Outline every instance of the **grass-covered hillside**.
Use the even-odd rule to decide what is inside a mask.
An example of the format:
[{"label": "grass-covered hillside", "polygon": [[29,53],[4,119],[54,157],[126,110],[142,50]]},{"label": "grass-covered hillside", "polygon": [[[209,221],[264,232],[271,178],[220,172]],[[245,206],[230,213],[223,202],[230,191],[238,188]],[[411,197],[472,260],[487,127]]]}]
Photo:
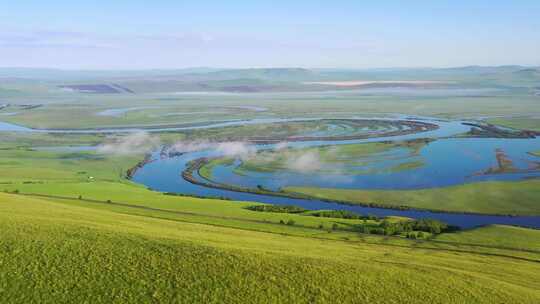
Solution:
[{"label": "grass-covered hillside", "polygon": [[168,195],[154,192],[125,180],[123,172],[144,157],[138,154],[128,156],[86,151],[45,150],[32,148],[32,143],[41,146],[93,145],[110,139],[93,136],[6,135],[0,149],[0,200],[0,299],[6,303],[51,303],[74,302],[109,303],[113,302],[130,303],[158,302],[253,303],[283,302],[306,303],[342,302],[401,303],[407,302],[532,303],[540,301],[540,261],[539,234],[532,230],[501,227],[511,233],[488,229],[435,235],[425,234],[425,238],[413,240],[398,235],[390,236],[362,233],[359,227],[372,229],[409,220],[404,218],[372,219],[358,218],[325,211],[294,213],[275,212],[274,208],[247,208],[255,204]]},{"label": "grass-covered hillside", "polygon": [[160,219],[149,215],[132,215],[102,208],[98,209],[71,202],[0,193],[0,263],[1,267],[0,288],[3,301],[13,303],[39,302],[44,303],[77,302],[107,303],[114,302],[130,303],[153,302],[257,303],[280,302],[312,303],[332,302],[355,303],[368,301],[374,303],[410,302],[529,303],[540,301],[538,278],[540,271],[538,254],[523,258],[492,254],[415,248],[414,244],[372,244],[365,242],[323,239],[195,223],[183,220]]}]

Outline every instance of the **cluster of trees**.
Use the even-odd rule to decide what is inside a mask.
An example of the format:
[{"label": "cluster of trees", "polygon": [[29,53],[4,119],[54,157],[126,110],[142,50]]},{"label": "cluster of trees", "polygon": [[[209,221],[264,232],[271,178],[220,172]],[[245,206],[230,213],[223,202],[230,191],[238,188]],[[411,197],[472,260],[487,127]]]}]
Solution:
[{"label": "cluster of trees", "polygon": [[295,225],[295,221],[291,219],[289,219],[289,220],[285,222],[284,220],[280,220],[280,224],[284,224],[292,226]]},{"label": "cluster of trees", "polygon": [[359,226],[359,231],[363,233],[386,235],[397,235],[404,234],[410,238],[421,238],[425,237],[424,231],[433,234],[439,234],[443,232],[456,231],[458,228],[437,220],[431,219],[419,219],[421,220],[408,221],[390,222],[387,220],[383,220],[379,226],[375,227],[363,225]]},{"label": "cluster of trees", "polygon": [[350,211],[344,210],[324,210],[310,211],[298,206],[290,205],[255,205],[246,207],[246,209],[254,211],[265,212],[288,213],[301,213],[306,216],[324,217],[329,218],[352,219],[379,220],[378,216],[370,215],[364,215]]},{"label": "cluster of trees", "polygon": [[321,210],[319,211],[315,211],[311,212],[305,215],[308,215],[318,217],[338,218],[349,219],[361,219],[378,220],[378,217],[373,215],[367,215],[367,216],[350,211],[344,210]]},{"label": "cluster of trees", "polygon": [[[300,207],[291,205],[253,205],[245,208],[249,210],[263,212],[288,213],[293,213],[307,216],[346,219],[357,219],[370,220],[380,222],[380,225],[365,223],[357,226],[357,230],[362,233],[384,235],[404,235],[408,238],[415,239],[422,239],[429,235],[458,230],[459,228],[454,226],[450,226],[446,223],[432,219],[423,219],[408,221],[400,221],[392,222],[386,219],[382,220],[376,216],[372,215],[363,215],[351,211],[341,210],[326,210],[310,211]],[[280,220],[280,224],[295,225],[294,219],[288,220]],[[338,225],[335,222],[330,229],[334,230],[339,229]],[[320,224],[318,229],[324,229],[324,225]]]},{"label": "cluster of trees", "polygon": [[265,212],[288,213],[302,213],[306,211],[306,209],[297,206],[289,205],[252,205],[254,206],[250,206],[246,207],[246,209],[254,211]]}]

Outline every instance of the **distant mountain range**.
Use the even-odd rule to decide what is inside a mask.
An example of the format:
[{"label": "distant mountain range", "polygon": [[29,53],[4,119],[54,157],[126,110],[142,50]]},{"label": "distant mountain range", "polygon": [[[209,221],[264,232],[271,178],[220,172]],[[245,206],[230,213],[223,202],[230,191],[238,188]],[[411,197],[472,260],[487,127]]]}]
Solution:
[{"label": "distant mountain range", "polygon": [[83,93],[120,94],[132,93],[181,92],[270,92],[317,91],[389,87],[448,87],[457,86],[466,87],[470,86],[499,87],[516,86],[525,88],[538,87],[540,80],[540,67],[530,67],[514,65],[505,66],[471,66],[447,68],[395,68],[373,69],[326,69],[280,68],[219,69],[203,67],[185,69],[124,71],[88,70],[77,71],[73,70],[21,68],[0,68],[0,84],[17,82],[26,83],[36,82],[47,83],[58,88]]},{"label": "distant mountain range", "polygon": [[220,79],[243,78],[270,79],[279,79],[288,80],[295,79],[318,78],[337,74],[354,75],[374,75],[419,73],[420,74],[481,74],[513,72],[523,74],[531,73],[535,74],[540,72],[540,67],[531,67],[515,65],[508,65],[504,66],[470,66],[446,68],[382,68],[360,69],[326,69],[286,68],[261,68],[225,69],[204,67],[175,69],[119,70],[68,70],[48,68],[0,68],[0,77],[24,78],[50,80],[55,79],[78,78],[84,79],[93,78],[124,78],[157,77],[172,78],[181,77],[200,77],[204,75],[208,78]]}]

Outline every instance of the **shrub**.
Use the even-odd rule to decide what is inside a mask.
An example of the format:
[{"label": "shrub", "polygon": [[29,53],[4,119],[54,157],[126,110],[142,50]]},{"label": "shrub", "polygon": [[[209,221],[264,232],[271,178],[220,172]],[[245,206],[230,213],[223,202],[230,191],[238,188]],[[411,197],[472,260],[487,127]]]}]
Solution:
[{"label": "shrub", "polygon": [[416,239],[417,237],[416,233],[412,232],[411,232],[407,234],[407,238],[412,239]]},{"label": "shrub", "polygon": [[385,229],[381,228],[376,228],[375,231],[375,233],[381,235],[385,235],[386,233]]},{"label": "shrub", "polygon": [[317,211],[309,213],[309,215],[319,217],[337,218],[352,219],[360,219],[364,217],[362,215],[351,211],[343,210],[323,210],[321,211]]},{"label": "shrub", "polygon": [[254,206],[249,206],[245,208],[252,211],[266,212],[287,213],[301,213],[306,211],[306,209],[297,206],[289,205],[252,205]]}]

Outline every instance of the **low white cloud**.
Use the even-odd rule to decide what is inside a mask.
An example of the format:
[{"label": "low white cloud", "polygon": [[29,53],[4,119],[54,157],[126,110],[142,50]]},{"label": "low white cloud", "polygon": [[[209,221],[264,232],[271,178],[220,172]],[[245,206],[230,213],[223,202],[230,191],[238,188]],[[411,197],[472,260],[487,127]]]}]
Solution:
[{"label": "low white cloud", "polygon": [[226,156],[233,157],[239,157],[244,159],[250,157],[254,156],[257,150],[253,145],[249,145],[242,142],[227,142],[225,143],[221,143],[217,146],[216,150],[222,153]]},{"label": "low white cloud", "polygon": [[169,152],[187,153],[192,152],[213,149],[217,146],[215,145],[217,144],[206,141],[180,141],[172,145],[168,148]]},{"label": "low white cloud", "polygon": [[307,173],[315,171],[320,170],[322,166],[320,158],[318,152],[309,151],[298,155],[289,155],[287,158],[287,167],[291,170],[297,171],[303,173]]},{"label": "low white cloud", "polygon": [[173,152],[184,153],[207,150],[214,150],[220,153],[225,156],[230,157],[239,157],[244,159],[252,156],[256,154],[257,150],[255,146],[242,142],[221,142],[221,143],[205,141],[182,141],[176,143],[169,148],[169,152]]},{"label": "low white cloud", "polygon": [[160,144],[159,138],[152,136],[146,132],[135,132],[114,140],[112,142],[104,144],[98,147],[98,152],[107,154],[111,154],[126,155],[133,154],[148,153],[157,148]]}]

